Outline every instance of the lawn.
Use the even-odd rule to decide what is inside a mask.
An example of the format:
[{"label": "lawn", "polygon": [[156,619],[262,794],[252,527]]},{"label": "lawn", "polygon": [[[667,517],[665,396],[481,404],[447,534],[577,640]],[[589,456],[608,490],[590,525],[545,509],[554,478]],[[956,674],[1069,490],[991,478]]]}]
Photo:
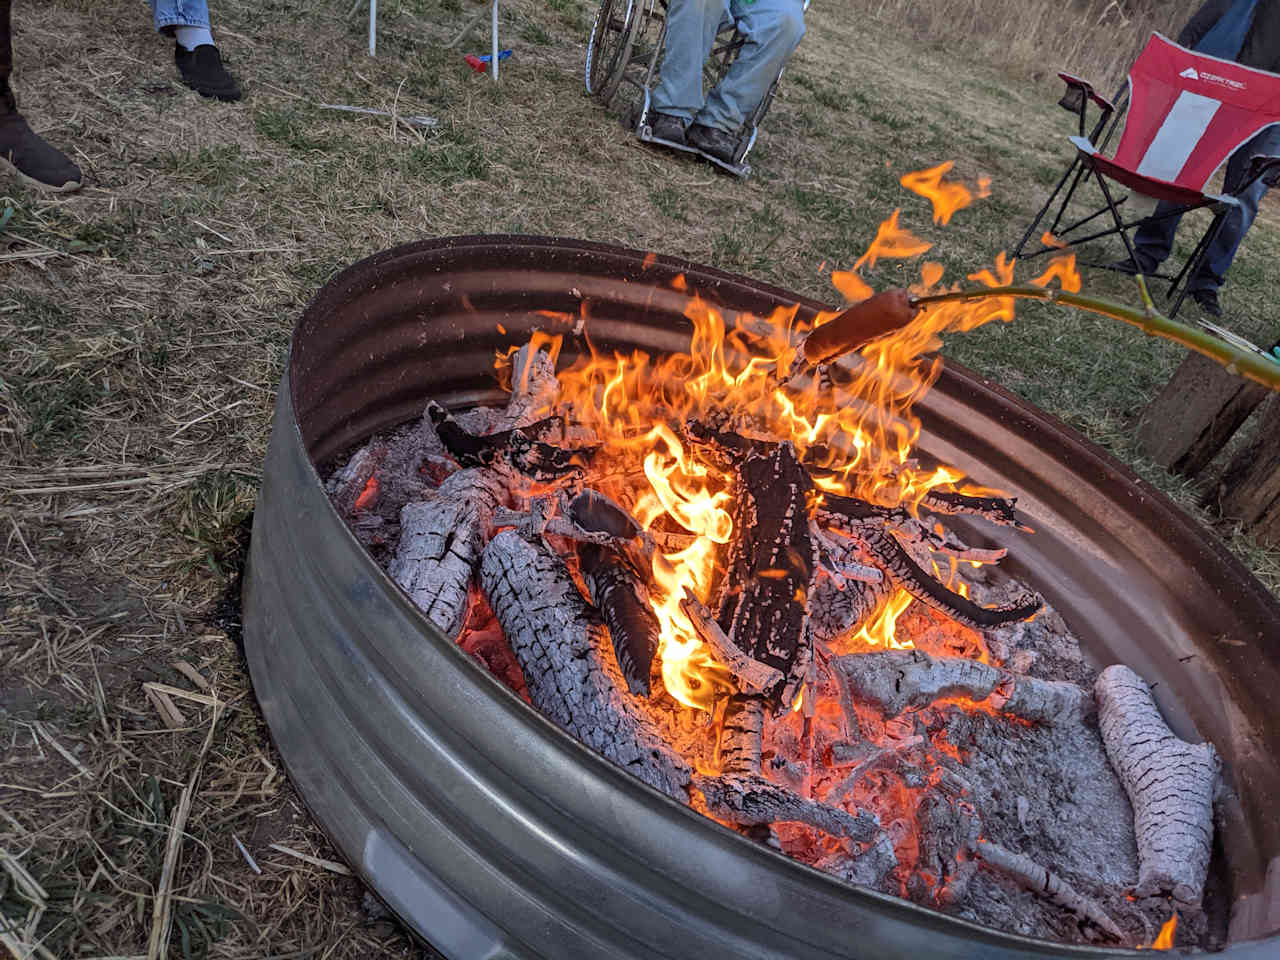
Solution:
[{"label": "lawn", "polygon": [[[214,30],[249,99],[233,106],[204,101],[176,83],[170,43],[154,35],[141,0],[17,0],[15,89],[32,124],[85,167],[85,189],[50,199],[0,181],[0,209],[13,208],[0,240],[0,527],[4,538],[0,638],[0,848],[43,889],[38,897],[0,873],[0,908],[58,957],[145,956],[175,807],[199,765],[173,898],[172,956],[328,958],[419,955],[393,922],[376,917],[287,782],[251,695],[238,642],[234,587],[292,323],[322,284],[346,264],[393,245],[431,236],[495,231],[570,236],[686,257],[837,303],[827,272],[850,266],[894,207],[957,281],[1011,246],[1068,157],[1049,40],[1045,69],[1029,75],[908,34],[853,2],[818,2],[752,158],[755,174],[744,183],[638,145],[582,90],[581,73],[592,9],[582,0],[513,0],[502,7],[504,45],[515,49],[498,85],[468,69],[461,55],[487,50],[487,32],[445,48],[476,7],[453,0],[382,0],[377,59],[366,56],[363,11],[349,17],[349,0],[216,0]],[[948,339],[944,353],[1060,416],[1194,512],[1199,490],[1143,462],[1134,442],[1136,417],[1185,354],[1124,325],[1043,305],[1021,305],[1016,322]],[[1280,306],[1267,286],[1280,256],[1280,197],[1270,196],[1224,290],[1228,325],[1259,342],[1280,335]],[[937,227],[925,201],[898,186],[900,174],[947,160],[966,181],[990,176],[993,195]],[[1273,589],[1280,589],[1280,551],[1261,549],[1223,527],[1219,532]],[[439,118],[425,133],[381,118],[321,109],[320,103],[355,105]],[[877,288],[915,279],[918,263],[885,260],[867,277]],[[1122,277],[1086,275],[1088,289],[1134,299]],[[207,743],[210,692],[231,705]],[[153,683],[180,689],[169,713]],[[257,858],[253,873],[236,841]]]}]

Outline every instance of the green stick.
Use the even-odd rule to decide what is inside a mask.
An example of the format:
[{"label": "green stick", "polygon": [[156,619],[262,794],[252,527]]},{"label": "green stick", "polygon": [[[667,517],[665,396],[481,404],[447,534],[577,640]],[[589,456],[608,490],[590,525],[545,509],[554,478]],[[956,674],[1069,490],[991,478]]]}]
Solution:
[{"label": "green stick", "polygon": [[1168,318],[1156,311],[1143,281],[1139,277],[1139,284],[1145,305],[1145,309],[1136,309],[1127,305],[1100,298],[1030,285],[1013,285],[962,290],[913,298],[913,304],[922,307],[935,303],[1003,297],[1040,300],[1059,303],[1125,322],[1137,327],[1147,334],[1168,339],[1211,358],[1223,365],[1231,373],[1248,378],[1280,392],[1280,362],[1268,360],[1265,356],[1238,348],[1205,331]]}]

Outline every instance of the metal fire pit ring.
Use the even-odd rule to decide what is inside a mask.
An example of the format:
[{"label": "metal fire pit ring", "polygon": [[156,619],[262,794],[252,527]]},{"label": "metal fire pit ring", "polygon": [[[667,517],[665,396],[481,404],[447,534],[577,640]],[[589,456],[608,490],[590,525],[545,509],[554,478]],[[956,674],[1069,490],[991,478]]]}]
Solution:
[{"label": "metal fire pit ring", "polygon": [[[837,880],[747,840],[649,788],[562,733],[441,636],[357,543],[327,499],[319,470],[371,434],[418,416],[429,397],[454,406],[496,399],[493,354],[550,322],[533,310],[589,314],[588,333],[600,348],[687,349],[686,297],[670,286],[677,275],[725,309],[767,315],[776,304],[798,302],[807,314],[822,304],[755,281],[679,260],[580,241],[484,235],[400,246],[359,262],[330,281],[300,319],[280,389],[256,513],[244,595],[246,648],[256,696],[303,800],[359,875],[419,934],[448,957],[725,957],[1021,958],[1129,956],[1129,950],[1063,946],[991,930]],[[1223,756],[1228,787],[1214,867],[1231,920],[1227,958],[1280,956],[1280,763],[1280,605],[1240,563],[1167,499],[1059,422],[971,373],[950,364],[921,404],[921,449],[1017,497],[1036,534],[1012,540],[1009,569],[1045,593],[1099,663],[1125,662],[1154,682],[1161,707],[1180,736],[1213,740]]]}]

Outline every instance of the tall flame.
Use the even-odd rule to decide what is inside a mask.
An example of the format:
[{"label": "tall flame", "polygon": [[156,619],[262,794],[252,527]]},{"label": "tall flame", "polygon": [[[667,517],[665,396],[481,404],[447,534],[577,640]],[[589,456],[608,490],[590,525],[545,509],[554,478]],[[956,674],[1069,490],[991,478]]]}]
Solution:
[{"label": "tall flame", "polygon": [[[661,627],[659,653],[666,690],[685,705],[706,710],[730,683],[728,672],[716,664],[678,604],[687,591],[710,603],[734,528],[734,477],[703,448],[682,438],[679,426],[692,419],[753,435],[791,442],[798,456],[813,468],[819,489],[854,496],[885,505],[915,507],[931,489],[960,490],[964,475],[948,467],[921,469],[911,459],[921,425],[911,408],[938,377],[941,360],[927,357],[940,347],[939,334],[1013,318],[1012,298],[935,304],[896,334],[865,346],[860,356],[838,366],[836,385],[807,376],[788,379],[805,331],[835,315],[800,318],[799,306],[777,307],[767,319],[738,314],[730,324],[719,309],[693,293],[684,312],[694,325],[689,351],[654,358],[643,352],[606,355],[594,350],[560,375],[562,401],[603,445],[597,461],[605,492],[627,507],[660,546],[653,559],[652,602]],[[832,280],[850,300],[866,298],[872,290],[858,272],[884,258],[918,257],[932,246],[901,226],[895,209],[850,271],[833,271]],[[935,218],[943,222],[972,199],[962,186],[941,181],[949,163],[903,178],[913,188],[935,199]],[[912,598],[899,590],[866,627],[866,642],[894,646],[893,625]],[[990,286],[1012,282],[1013,263],[1001,253],[992,269],[972,274],[968,279]],[[943,273],[938,263],[924,263],[916,294],[936,290]],[[1067,283],[1066,267],[1045,274]],[[682,292],[689,286],[681,274],[671,285]]]}]

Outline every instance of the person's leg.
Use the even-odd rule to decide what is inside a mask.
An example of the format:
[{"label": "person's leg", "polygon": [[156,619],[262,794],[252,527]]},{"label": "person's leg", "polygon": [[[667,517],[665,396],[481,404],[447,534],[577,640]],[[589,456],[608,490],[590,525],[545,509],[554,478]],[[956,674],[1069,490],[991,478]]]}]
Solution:
[{"label": "person's leg", "polygon": [[[1169,216],[1163,219],[1146,221],[1136,231],[1133,238],[1134,251],[1139,263],[1139,269],[1144,273],[1150,273],[1169,256],[1172,248],[1180,216]],[[1159,217],[1175,209],[1176,205],[1160,202],[1151,217]]]},{"label": "person's leg", "polygon": [[65,191],[77,189],[81,183],[81,171],[68,157],[34,133],[17,108],[16,99],[9,85],[9,78],[12,68],[11,28],[10,24],[11,0],[0,0],[0,169],[7,168],[14,170],[25,181],[42,190]]},{"label": "person's leg", "polygon": [[214,45],[211,31],[207,0],[151,0],[155,29],[173,37],[185,49],[192,51],[202,44]]},{"label": "person's leg", "polygon": [[203,96],[226,101],[235,101],[241,99],[242,94],[234,79],[226,70],[212,36],[207,0],[151,0],[156,31],[175,37],[175,63],[183,83]]},{"label": "person's leg", "polygon": [[748,37],[745,44],[724,78],[708,96],[705,107],[695,116],[695,123],[734,134],[760,103],[805,33],[802,0],[733,0],[732,11],[739,28]]},{"label": "person's leg", "polygon": [[[1227,214],[1216,237],[1209,247],[1202,265],[1189,285],[1192,292],[1210,290],[1215,291],[1222,286],[1240,244],[1255,220],[1261,200],[1268,188],[1261,178],[1237,195],[1239,207]],[[1224,192],[1231,193],[1245,180],[1251,158],[1256,155],[1280,155],[1280,127],[1271,127],[1255,137],[1234,152],[1228,160],[1224,183]]]},{"label": "person's leg", "polygon": [[651,94],[653,110],[689,122],[703,106],[702,83],[702,70],[720,24],[728,12],[726,0],[671,0],[667,14],[667,30],[662,60],[660,81]]}]

